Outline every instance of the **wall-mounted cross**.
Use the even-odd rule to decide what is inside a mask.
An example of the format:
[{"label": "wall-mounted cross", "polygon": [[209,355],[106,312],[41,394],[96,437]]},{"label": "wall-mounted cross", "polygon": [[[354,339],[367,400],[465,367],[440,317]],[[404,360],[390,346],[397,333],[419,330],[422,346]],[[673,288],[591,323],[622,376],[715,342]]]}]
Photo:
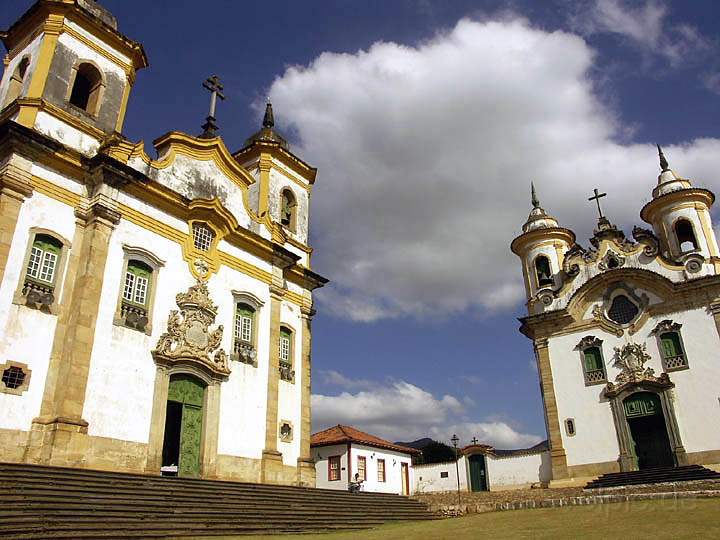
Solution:
[{"label": "wall-mounted cross", "polygon": [[473,437],[473,439],[471,441],[473,445],[477,445],[479,442],[477,438],[475,437]]},{"label": "wall-mounted cross", "polygon": [[606,196],[608,194],[604,193],[599,193],[598,189],[596,187],[594,190],[594,196],[589,198],[588,200],[591,201],[595,200],[599,214],[599,218],[601,219],[605,216],[603,216],[600,204],[599,199]]},{"label": "wall-mounted cross", "polygon": [[222,93],[224,88],[217,75],[213,75],[206,80],[203,84],[204,88],[210,91],[211,94],[209,114],[204,125],[202,126],[203,132],[200,138],[212,138],[217,136],[218,127],[216,121],[215,115],[217,99],[225,100],[225,95]]}]

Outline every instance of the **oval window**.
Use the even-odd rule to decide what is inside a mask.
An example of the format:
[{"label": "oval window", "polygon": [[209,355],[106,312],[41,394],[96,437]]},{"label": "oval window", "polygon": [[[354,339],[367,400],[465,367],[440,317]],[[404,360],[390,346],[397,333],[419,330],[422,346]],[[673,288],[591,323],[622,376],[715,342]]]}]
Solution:
[{"label": "oval window", "polygon": [[639,309],[626,295],[619,295],[614,298],[608,311],[608,317],[615,322],[622,325],[628,324],[638,316]]}]

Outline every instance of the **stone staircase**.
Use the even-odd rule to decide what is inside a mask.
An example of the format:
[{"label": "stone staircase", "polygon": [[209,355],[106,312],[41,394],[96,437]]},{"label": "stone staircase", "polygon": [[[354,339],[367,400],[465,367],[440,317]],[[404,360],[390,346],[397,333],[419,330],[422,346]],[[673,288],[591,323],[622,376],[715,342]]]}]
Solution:
[{"label": "stone staircase", "polygon": [[398,495],[367,493],[353,494],[341,491],[208,480],[175,478],[20,464],[0,464],[0,537],[16,539],[166,538],[170,537],[321,532],[369,528],[389,521],[434,519],[425,504]]},{"label": "stone staircase", "polygon": [[584,489],[595,489],[635,485],[677,482],[682,482],[706,480],[716,480],[720,479],[720,473],[706,468],[699,465],[690,465],[688,466],[657,468],[615,473],[610,473],[603,475],[587,484]]}]

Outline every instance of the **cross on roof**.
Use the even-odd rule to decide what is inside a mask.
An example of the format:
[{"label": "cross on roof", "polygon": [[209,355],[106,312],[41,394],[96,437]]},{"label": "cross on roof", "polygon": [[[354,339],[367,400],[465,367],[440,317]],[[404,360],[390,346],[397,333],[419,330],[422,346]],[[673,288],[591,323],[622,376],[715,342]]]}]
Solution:
[{"label": "cross on roof", "polygon": [[477,445],[479,442],[477,438],[475,437],[473,437],[473,439],[471,441],[473,445]]},{"label": "cross on roof", "polygon": [[594,196],[589,198],[588,200],[591,201],[595,200],[598,209],[599,215],[600,220],[604,217],[601,208],[600,204],[599,199],[606,196],[608,194],[604,193],[599,193],[598,189],[596,187],[594,190]]},{"label": "cross on roof", "polygon": [[213,75],[206,80],[203,84],[204,88],[210,91],[211,95],[209,114],[204,125],[202,126],[203,132],[200,138],[212,138],[217,136],[218,127],[216,122],[215,113],[217,100],[218,96],[221,100],[225,100],[225,96],[223,92],[224,87],[217,75]]}]

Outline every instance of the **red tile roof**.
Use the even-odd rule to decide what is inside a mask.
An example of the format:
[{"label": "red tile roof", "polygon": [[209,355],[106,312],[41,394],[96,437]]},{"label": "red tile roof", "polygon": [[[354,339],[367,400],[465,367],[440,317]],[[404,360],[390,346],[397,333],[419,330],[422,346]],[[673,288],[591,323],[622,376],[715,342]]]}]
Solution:
[{"label": "red tile roof", "polygon": [[347,443],[356,443],[379,448],[387,449],[409,454],[421,454],[420,450],[395,444],[380,438],[361,431],[350,426],[338,425],[320,432],[313,434],[311,438],[311,446],[316,447]]}]

